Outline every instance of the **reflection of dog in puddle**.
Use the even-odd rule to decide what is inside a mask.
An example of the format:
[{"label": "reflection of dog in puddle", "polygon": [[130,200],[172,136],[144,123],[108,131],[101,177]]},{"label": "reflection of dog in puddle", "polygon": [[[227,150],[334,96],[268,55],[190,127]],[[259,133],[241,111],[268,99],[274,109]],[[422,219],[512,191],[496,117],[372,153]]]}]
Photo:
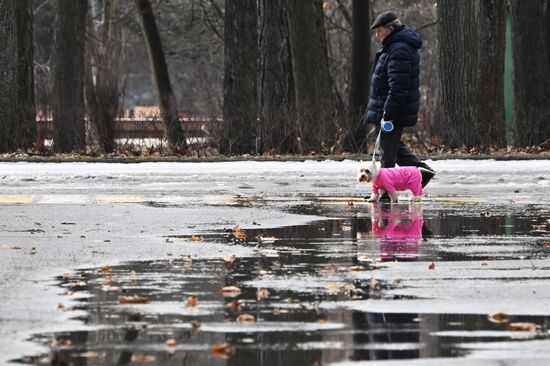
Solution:
[{"label": "reflection of dog in puddle", "polygon": [[362,182],[371,183],[373,193],[367,202],[378,202],[383,194],[387,192],[392,203],[398,203],[398,198],[397,191],[403,191],[410,190],[413,195],[412,201],[421,201],[423,193],[423,180],[427,174],[434,174],[425,169],[412,166],[408,166],[395,168],[380,168],[374,161],[369,163],[360,163],[357,173],[357,181]]},{"label": "reflection of dog in puddle", "polygon": [[382,261],[401,260],[407,261],[416,260],[418,257],[418,252],[423,233],[423,217],[421,204],[404,205],[374,204],[372,208],[371,225],[372,223],[372,233],[380,240],[380,256]]}]

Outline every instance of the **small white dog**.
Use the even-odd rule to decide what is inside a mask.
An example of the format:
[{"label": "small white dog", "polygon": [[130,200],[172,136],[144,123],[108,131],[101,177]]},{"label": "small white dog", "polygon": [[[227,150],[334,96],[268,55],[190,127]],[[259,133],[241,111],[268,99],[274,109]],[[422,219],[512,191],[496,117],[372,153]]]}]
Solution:
[{"label": "small white dog", "polygon": [[412,192],[414,201],[421,201],[423,193],[422,182],[423,168],[410,166],[395,168],[380,168],[374,161],[369,163],[360,163],[357,173],[357,182],[363,182],[372,183],[372,194],[367,202],[378,202],[381,196],[387,192],[390,198],[392,203],[398,203],[398,198],[397,192],[400,191],[410,190]]}]

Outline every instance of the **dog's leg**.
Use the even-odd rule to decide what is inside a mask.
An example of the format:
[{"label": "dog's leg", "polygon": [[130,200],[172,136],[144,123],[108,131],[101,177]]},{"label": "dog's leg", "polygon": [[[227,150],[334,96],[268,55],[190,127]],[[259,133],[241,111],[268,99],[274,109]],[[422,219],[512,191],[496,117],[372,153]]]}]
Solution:
[{"label": "dog's leg", "polygon": [[370,197],[367,201],[368,202],[375,202],[375,203],[379,201],[380,197],[380,194],[371,193],[373,194]]},{"label": "dog's leg", "polygon": [[391,203],[398,203],[398,196],[396,192],[394,193],[388,193],[388,194],[390,197]]}]

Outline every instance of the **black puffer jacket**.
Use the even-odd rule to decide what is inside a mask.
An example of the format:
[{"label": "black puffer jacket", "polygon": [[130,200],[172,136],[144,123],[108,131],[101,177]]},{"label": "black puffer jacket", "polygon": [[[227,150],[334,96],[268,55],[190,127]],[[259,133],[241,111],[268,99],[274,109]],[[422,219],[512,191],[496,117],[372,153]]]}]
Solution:
[{"label": "black puffer jacket", "polygon": [[371,84],[370,95],[365,119],[366,123],[379,123],[385,113],[391,117],[395,125],[399,127],[407,127],[414,126],[417,121],[420,101],[419,82],[419,64],[420,60],[418,50],[422,44],[421,38],[414,30],[402,26],[385,38],[380,49],[376,55],[375,64]]}]

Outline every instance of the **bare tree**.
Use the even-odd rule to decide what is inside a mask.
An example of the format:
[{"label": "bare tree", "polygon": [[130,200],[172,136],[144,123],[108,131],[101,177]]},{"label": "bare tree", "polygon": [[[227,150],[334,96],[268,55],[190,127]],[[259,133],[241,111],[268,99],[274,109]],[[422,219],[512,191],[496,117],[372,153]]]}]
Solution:
[{"label": "bare tree", "polygon": [[369,18],[370,7],[369,6],[369,1],[357,0],[353,0],[352,28],[351,87],[349,97],[346,149],[351,151],[362,152],[366,151],[366,129],[362,119],[364,113],[365,113],[368,102],[371,71],[368,66],[370,63],[370,38],[371,34]]},{"label": "bare tree", "polygon": [[295,120],[293,113],[294,109],[294,83],[292,77],[292,69],[287,17],[286,16],[286,0],[262,0],[262,16],[260,45],[261,53],[261,72],[260,88],[261,94],[260,125],[261,151],[266,152],[272,150],[279,152],[296,152],[297,134]]},{"label": "bare tree", "polygon": [[506,131],[504,113],[504,56],[506,44],[505,36],[506,22],[506,0],[478,0],[478,28],[479,39],[478,62],[478,92],[477,101],[478,107],[477,130],[483,132],[478,134],[481,142],[486,148],[492,145],[503,146],[506,142]]},{"label": "bare tree", "polygon": [[329,149],[334,146],[336,134],[336,120],[335,105],[333,99],[327,53],[327,44],[324,25],[324,19],[322,7],[322,0],[302,0],[287,2],[294,77],[295,82],[297,114],[299,127],[300,148],[302,152],[318,151],[322,149]]},{"label": "bare tree", "polygon": [[256,152],[258,104],[257,81],[258,40],[257,29],[257,11],[256,0],[233,0],[226,2],[224,28],[224,105],[223,118],[224,122],[223,135],[221,143],[221,150],[224,154],[247,153]]},{"label": "bare tree", "polygon": [[90,122],[97,134],[98,143],[101,151],[109,153],[114,151],[116,147],[115,140],[115,128],[114,121],[117,113],[119,102],[118,82],[119,78],[121,50],[120,32],[117,23],[113,21],[116,4],[116,0],[106,1],[92,0],[91,5],[90,20],[88,24],[88,34],[86,46],[86,98],[87,110]]},{"label": "bare tree", "polygon": [[547,80],[550,68],[549,43],[546,39],[546,30],[547,24],[550,20],[546,18],[545,7],[545,0],[520,1],[516,0],[511,0],[511,12],[513,67],[513,134],[514,144],[519,147],[524,147],[539,144],[550,138],[550,85]]},{"label": "bare tree", "polygon": [[58,0],[57,7],[54,48],[54,79],[52,97],[52,108],[55,132],[54,137],[54,147],[56,151],[61,152],[81,151],[85,150],[85,123],[84,116],[85,112],[84,99],[84,55],[85,33],[85,22],[87,7],[87,0]]},{"label": "bare tree", "polygon": [[169,76],[166,62],[161,40],[156,23],[152,8],[149,0],[135,0],[140,16],[141,25],[147,48],[154,79],[157,89],[157,95],[168,141],[171,149],[176,150],[187,147],[185,136],[183,130],[179,121],[176,103]]},{"label": "bare tree", "polygon": [[436,130],[445,144],[453,147],[468,146],[476,146],[481,143],[480,134],[477,124],[477,72],[478,60],[477,56],[478,50],[477,33],[475,12],[476,0],[465,0],[459,2],[455,0],[440,0],[438,4],[439,32],[440,73],[441,91],[441,117],[436,122]]},{"label": "bare tree", "polygon": [[33,24],[32,1],[28,0],[5,0],[0,2],[0,50],[0,70],[0,151],[11,151],[21,148],[25,149],[31,147],[37,136],[35,117],[33,68]]}]

